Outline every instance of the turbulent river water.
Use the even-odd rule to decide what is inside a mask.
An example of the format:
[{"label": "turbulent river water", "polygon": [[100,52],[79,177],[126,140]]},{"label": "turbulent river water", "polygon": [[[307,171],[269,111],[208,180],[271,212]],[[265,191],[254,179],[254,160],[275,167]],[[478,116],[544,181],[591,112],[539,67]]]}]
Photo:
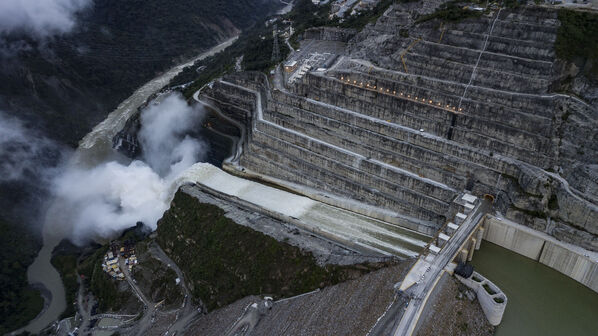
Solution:
[{"label": "turbulent river water", "polygon": [[[164,87],[178,74],[186,67],[191,65],[196,61],[213,55],[231,45],[238,38],[236,36],[218,45],[187,62],[176,66],[142,86],[123,102],[103,121],[82,139],[76,152],[71,160],[70,164],[86,167],[92,167],[114,157],[112,149],[112,139],[124,126],[126,122],[149,97]],[[68,233],[59,231],[60,223],[65,221],[61,216],[68,212],[61,211],[63,207],[60,199],[54,199],[51,203],[46,213],[43,229],[44,244],[38,255],[28,270],[28,279],[31,284],[44,287],[44,291],[46,298],[46,308],[22,330],[33,333],[37,333],[50,324],[57,320],[66,307],[65,292],[63,284],[58,273],[50,262],[52,251],[55,247]]]},{"label": "turbulent river water", "polygon": [[593,336],[598,335],[598,294],[574,280],[547,266],[491,243],[484,241],[480,250],[474,254],[473,263],[476,270],[500,287],[507,294],[508,302],[503,319],[496,332],[495,336],[516,336],[523,335],[562,336],[566,335],[583,336]]}]

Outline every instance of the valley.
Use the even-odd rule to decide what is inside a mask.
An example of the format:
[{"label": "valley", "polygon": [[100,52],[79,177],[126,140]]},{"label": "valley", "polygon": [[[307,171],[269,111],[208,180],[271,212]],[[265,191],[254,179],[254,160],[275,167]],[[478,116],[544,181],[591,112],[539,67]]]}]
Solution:
[{"label": "valley", "polygon": [[[518,325],[531,334],[549,322],[531,322],[512,312],[538,309],[541,301],[526,294],[521,279],[504,273],[519,268],[531,283],[541,274],[559,279],[559,285],[546,280],[548,291],[566,287],[572,298],[585,292],[587,305],[598,297],[598,190],[596,165],[598,113],[597,41],[588,38],[598,21],[594,3],[581,8],[547,3],[465,3],[453,1],[322,1],[300,0],[290,3],[263,1],[263,16],[216,18],[220,28],[203,21],[200,26],[216,30],[211,46],[170,50],[185,60],[141,86],[111,112],[83,122],[94,129],[71,125],[79,132],[50,139],[65,146],[80,138],[78,146],[51,179],[51,199],[45,203],[42,250],[28,270],[29,282],[43,288],[45,307],[37,317],[12,333],[104,335],[517,335]],[[555,327],[590,335],[592,321],[585,316],[578,330],[570,313]],[[111,5],[97,2],[98,14]],[[36,120],[34,108],[23,119]]]}]

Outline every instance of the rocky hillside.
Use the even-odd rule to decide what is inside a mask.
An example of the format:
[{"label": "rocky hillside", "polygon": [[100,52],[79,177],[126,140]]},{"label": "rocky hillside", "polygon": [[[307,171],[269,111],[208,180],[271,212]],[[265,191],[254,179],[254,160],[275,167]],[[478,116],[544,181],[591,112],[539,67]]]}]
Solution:
[{"label": "rocky hillside", "polygon": [[[0,200],[2,228],[8,238],[15,231],[25,239],[33,241],[39,228],[38,209],[46,194],[48,181],[41,176],[60,161],[60,153],[65,146],[74,147],[82,137],[137,88],[157,74],[182,60],[210,47],[250,26],[284,4],[277,0],[207,0],[203,1],[181,0],[166,1],[148,0],[94,0],[89,8],[77,13],[75,29],[67,33],[44,38],[34,37],[21,32],[0,32],[0,117],[19,119],[23,124],[23,133],[6,140],[3,126],[14,131],[13,123],[6,126],[0,118]],[[3,272],[3,278],[15,295],[3,296],[5,311],[14,313],[14,317],[6,313],[5,321],[12,321],[10,328],[20,326],[39,311],[40,301],[33,291],[21,292],[26,286],[25,270],[35,254],[38,242],[27,242],[26,255],[10,266],[16,273]],[[9,178],[14,166],[25,166],[22,176],[15,179]],[[22,234],[21,226],[33,225],[32,233]],[[4,243],[0,249],[8,255],[15,254]],[[28,301],[32,302],[31,308],[24,307]],[[19,300],[26,295],[28,300]]]},{"label": "rocky hillside", "polygon": [[[490,9],[475,14],[456,3],[442,4],[436,0],[419,3],[395,3],[346,43],[337,62],[327,71],[312,71],[296,82],[273,90],[264,78],[250,74],[225,77],[204,93],[231,116],[246,124],[250,130],[240,164],[247,170],[359,201],[380,208],[379,212],[348,205],[358,211],[424,232],[432,232],[445,223],[451,212],[450,202],[460,191],[469,190],[481,197],[488,195],[496,200],[496,209],[515,221],[592,250],[598,250],[598,228],[594,220],[598,215],[597,171],[595,159],[598,148],[598,109],[591,93],[596,87],[593,76],[597,40],[589,38],[596,25],[591,14],[568,15],[551,8],[532,6]],[[301,48],[315,52],[340,33],[336,29],[334,34],[307,34]],[[579,88],[576,83],[586,83],[583,92]],[[564,48],[572,52],[568,56],[561,53]],[[335,42],[337,46],[345,42],[345,37]]]},{"label": "rocky hillside", "polygon": [[[1,138],[0,144],[9,151],[0,151],[0,158],[3,163],[0,167],[0,206],[16,211],[5,211],[1,216],[12,222],[23,221],[24,212],[35,215],[38,203],[44,194],[47,181],[41,178],[45,169],[56,165],[65,146],[75,147],[84,135],[136,89],[165,69],[246,29],[283,5],[278,0],[240,1],[202,1],[180,0],[165,2],[152,0],[140,1],[94,0],[92,6],[78,13],[75,29],[67,33],[40,39],[21,33],[1,33],[0,42],[0,127],[14,128],[11,123],[8,127],[3,119],[18,118],[23,125],[22,139]],[[13,166],[20,166],[22,161],[28,162],[23,174],[16,179],[6,178]]]},{"label": "rocky hillside", "polygon": [[186,193],[178,191],[169,209],[158,223],[158,243],[180,267],[188,280],[191,291],[196,300],[201,300],[210,311],[229,304],[246,296],[264,294],[280,297],[292,296],[358,277],[362,274],[387,265],[382,263],[348,266],[319,266],[312,254],[247,227],[239,225],[232,220],[224,216],[224,211],[216,206],[200,202]]},{"label": "rocky hillside", "polygon": [[279,1],[269,0],[249,1],[203,1],[179,0],[166,2],[153,0],[140,1],[95,0],[91,8],[80,13],[77,19],[78,27],[70,33],[42,41],[34,40],[29,37],[13,35],[6,38],[6,48],[12,47],[11,52],[0,53],[0,109],[5,110],[43,128],[48,136],[73,145],[120,102],[142,84],[177,61],[197,53],[239,32],[282,5]]},{"label": "rocky hillside", "polygon": [[[452,10],[449,2],[430,14],[409,15],[407,5],[393,7],[374,25],[369,26],[351,41],[350,52],[353,57],[365,59],[382,68],[371,71],[368,79],[376,79],[381,86],[390,87],[458,109],[465,114],[446,115],[446,119],[434,109],[411,103],[404,106],[421,112],[409,122],[415,129],[422,128],[457,144],[462,149],[470,147],[479,157],[466,160],[492,170],[467,169],[465,187],[499,196],[499,209],[512,219],[553,235],[562,240],[575,243],[594,250],[598,249],[598,229],[592,219],[598,215],[597,170],[594,157],[598,151],[596,91],[598,84],[595,67],[598,44],[592,33],[598,26],[598,15],[537,7],[496,10],[472,17],[471,12],[459,9]],[[365,73],[367,66],[352,64],[350,68]],[[391,28],[399,28],[404,33],[394,34]],[[487,174],[493,171],[501,173],[493,177]],[[423,175],[438,179],[436,173]]]}]

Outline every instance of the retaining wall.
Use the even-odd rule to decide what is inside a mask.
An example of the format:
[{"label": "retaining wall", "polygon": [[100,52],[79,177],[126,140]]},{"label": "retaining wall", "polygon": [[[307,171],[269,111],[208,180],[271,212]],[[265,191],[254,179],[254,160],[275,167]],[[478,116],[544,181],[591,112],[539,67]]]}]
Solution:
[{"label": "retaining wall", "polygon": [[500,220],[496,217],[488,216],[485,221],[485,232],[484,239],[488,241],[537,261],[562,273],[588,287],[598,293],[598,253],[589,251],[577,246],[561,242],[546,234],[529,228],[505,219]]}]

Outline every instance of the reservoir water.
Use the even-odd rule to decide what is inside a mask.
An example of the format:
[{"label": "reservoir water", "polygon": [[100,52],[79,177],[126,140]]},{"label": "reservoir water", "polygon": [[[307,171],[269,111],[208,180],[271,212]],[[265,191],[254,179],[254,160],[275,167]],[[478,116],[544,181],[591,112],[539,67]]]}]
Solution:
[{"label": "reservoir water", "polygon": [[563,336],[567,335],[576,336],[598,336],[598,294],[574,280],[540,263],[494,244],[483,241],[480,250],[475,253],[472,263],[476,271],[483,275],[500,287],[508,297],[508,304],[502,322],[497,329],[495,336]]}]

